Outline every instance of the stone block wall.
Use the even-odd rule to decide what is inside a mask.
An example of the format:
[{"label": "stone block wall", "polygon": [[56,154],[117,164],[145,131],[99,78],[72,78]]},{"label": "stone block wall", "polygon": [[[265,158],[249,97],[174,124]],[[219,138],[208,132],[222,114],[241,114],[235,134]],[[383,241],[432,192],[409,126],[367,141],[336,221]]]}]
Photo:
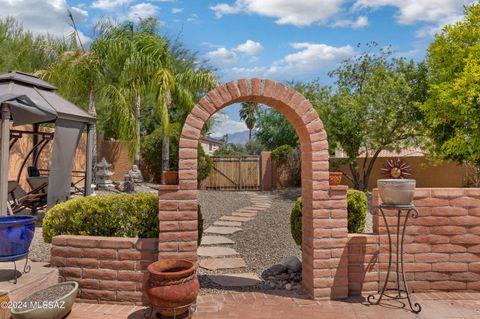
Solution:
[{"label": "stone block wall", "polygon": [[374,292],[378,291],[379,283],[378,263],[379,241],[379,236],[372,234],[349,234],[348,249],[349,253],[348,262],[349,295],[359,295],[366,292]]},{"label": "stone block wall", "polygon": [[[466,188],[420,188],[416,190],[414,202],[419,211],[418,219],[409,218],[405,241],[405,269],[410,286],[414,291],[437,290],[480,290],[480,189]],[[374,216],[374,231],[379,234],[380,246],[380,280],[384,280],[388,262],[388,238],[383,219],[378,216]],[[387,222],[391,224],[396,222],[395,212],[387,210]],[[380,200],[378,191],[374,191],[374,204],[378,204]],[[395,234],[393,234],[393,243],[395,244]],[[392,286],[394,278],[390,277]]]},{"label": "stone block wall", "polygon": [[78,298],[84,301],[103,303],[120,303],[143,304],[142,284],[146,274],[146,267],[151,263],[157,260],[158,239],[119,238],[88,236],[70,236],[62,235],[53,238],[51,252],[51,265],[59,267],[60,281],[75,281],[80,284]]}]

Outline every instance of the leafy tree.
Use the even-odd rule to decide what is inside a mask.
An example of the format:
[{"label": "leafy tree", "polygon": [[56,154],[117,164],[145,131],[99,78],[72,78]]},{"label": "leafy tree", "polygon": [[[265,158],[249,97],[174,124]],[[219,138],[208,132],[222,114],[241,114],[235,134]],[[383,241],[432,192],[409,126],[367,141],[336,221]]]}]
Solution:
[{"label": "leafy tree", "polygon": [[279,112],[271,108],[261,107],[258,112],[256,139],[268,150],[272,150],[280,146],[287,144],[295,148],[299,143],[295,130],[288,120]]},{"label": "leafy tree", "polygon": [[469,162],[480,166],[480,35],[480,3],[476,3],[465,8],[465,15],[464,19],[453,24],[445,26],[428,48],[427,59],[429,74],[428,99],[421,107],[425,117],[426,127],[432,142],[432,152],[443,158],[460,162]]},{"label": "leafy tree", "polygon": [[[339,145],[347,155],[346,161],[350,169],[350,174],[343,173],[353,184],[355,188],[364,191],[368,190],[369,178],[375,162],[381,150],[396,150],[418,141],[421,127],[421,115],[415,104],[424,100],[426,94],[418,84],[426,81],[426,70],[422,63],[418,64],[401,58],[393,58],[391,50],[383,49],[378,52],[373,52],[377,44],[371,44],[368,51],[345,61],[329,75],[336,78],[336,89],[327,107],[318,111],[323,117],[329,140],[332,145]],[[359,166],[356,160],[361,154],[363,158]]]},{"label": "leafy tree", "polygon": [[249,141],[253,140],[252,139],[252,131],[255,126],[256,122],[256,118],[258,111],[259,104],[255,102],[243,102],[240,109],[239,113],[240,117],[241,120],[245,121],[246,125],[249,130]]},{"label": "leafy tree", "polygon": [[252,155],[260,155],[263,150],[264,152],[265,148],[257,139],[253,139],[248,141],[245,143],[245,150],[247,154]]}]

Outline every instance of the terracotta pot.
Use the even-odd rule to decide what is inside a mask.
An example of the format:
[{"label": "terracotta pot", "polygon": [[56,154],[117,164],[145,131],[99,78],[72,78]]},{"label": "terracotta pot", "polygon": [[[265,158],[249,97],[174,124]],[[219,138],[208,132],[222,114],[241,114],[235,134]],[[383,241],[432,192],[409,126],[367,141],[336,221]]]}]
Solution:
[{"label": "terracotta pot", "polygon": [[[11,318],[11,314],[9,308],[7,307],[0,307],[0,319],[7,319]],[[10,301],[9,298],[8,293],[3,291],[0,291],[0,305],[3,303],[7,303]]]},{"label": "terracotta pot", "polygon": [[178,183],[178,171],[164,171],[162,172],[163,178],[163,184],[168,185],[177,185]]},{"label": "terracotta pot", "polygon": [[340,185],[342,178],[342,172],[329,172],[329,184],[332,185]]},{"label": "terracotta pot", "polygon": [[[154,309],[160,314],[164,316],[178,316],[186,313],[189,309],[188,305],[195,301],[199,290],[200,286],[196,273],[196,265],[190,261],[182,260],[167,259],[155,262],[151,264],[147,268],[149,275],[145,285],[144,294]],[[173,308],[179,308],[174,310]]]}]

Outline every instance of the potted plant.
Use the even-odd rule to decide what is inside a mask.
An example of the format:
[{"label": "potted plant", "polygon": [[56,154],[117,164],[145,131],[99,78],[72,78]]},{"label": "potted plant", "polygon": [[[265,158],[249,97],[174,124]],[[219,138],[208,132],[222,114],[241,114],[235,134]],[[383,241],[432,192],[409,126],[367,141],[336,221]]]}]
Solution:
[{"label": "potted plant", "polygon": [[192,262],[186,260],[166,259],[152,263],[148,267],[148,278],[145,285],[144,292],[145,296],[152,306],[160,315],[173,317],[182,315],[189,311],[190,306],[196,299],[200,286],[196,273],[196,265]]},{"label": "potted plant", "polygon": [[331,186],[340,185],[341,183],[342,178],[343,174],[340,170],[340,165],[344,162],[340,160],[330,160],[329,163],[330,161],[329,183]]},{"label": "potted plant", "polygon": [[177,185],[178,183],[178,171],[173,171],[173,170],[171,171],[163,171],[162,173],[163,177],[162,175],[163,184],[168,185]]},{"label": "potted plant", "polygon": [[[22,308],[11,308],[11,314],[13,319],[60,319],[65,317],[70,311],[74,303],[78,290],[78,283],[73,281],[69,282],[65,282],[53,285],[49,287],[36,292],[19,302],[18,305],[22,305]],[[37,308],[33,307],[36,305],[40,306]]]}]

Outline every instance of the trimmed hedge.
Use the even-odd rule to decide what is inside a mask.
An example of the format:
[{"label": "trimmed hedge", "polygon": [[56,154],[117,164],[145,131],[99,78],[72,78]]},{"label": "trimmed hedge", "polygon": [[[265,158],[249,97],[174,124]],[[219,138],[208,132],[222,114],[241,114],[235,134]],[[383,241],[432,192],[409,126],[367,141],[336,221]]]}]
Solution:
[{"label": "trimmed hedge", "polygon": [[291,233],[294,240],[297,245],[301,245],[302,241],[302,200],[300,196],[296,201],[295,205],[292,210],[290,219],[291,225]]},{"label": "trimmed hedge", "polygon": [[364,192],[356,190],[348,190],[347,194],[348,216],[348,233],[363,233],[365,227],[367,211],[368,206],[366,194]]},{"label": "trimmed hedge", "polygon": [[[366,221],[367,205],[367,198],[364,192],[356,190],[347,190],[348,230],[349,233],[363,233]],[[296,202],[296,203],[291,212],[290,220],[291,224],[291,233],[294,240],[297,245],[301,245],[302,241],[302,201],[300,196]]]},{"label": "trimmed hedge", "polygon": [[[49,210],[44,217],[42,226],[44,241],[50,243],[53,237],[59,235],[73,235],[96,236],[123,237],[156,238],[159,234],[159,225],[158,214],[159,202],[158,195],[153,193],[138,193],[134,194],[122,194],[82,197],[74,199],[58,204]],[[198,214],[198,228],[199,232],[198,239],[200,243],[203,230],[203,220],[199,207]]]}]

